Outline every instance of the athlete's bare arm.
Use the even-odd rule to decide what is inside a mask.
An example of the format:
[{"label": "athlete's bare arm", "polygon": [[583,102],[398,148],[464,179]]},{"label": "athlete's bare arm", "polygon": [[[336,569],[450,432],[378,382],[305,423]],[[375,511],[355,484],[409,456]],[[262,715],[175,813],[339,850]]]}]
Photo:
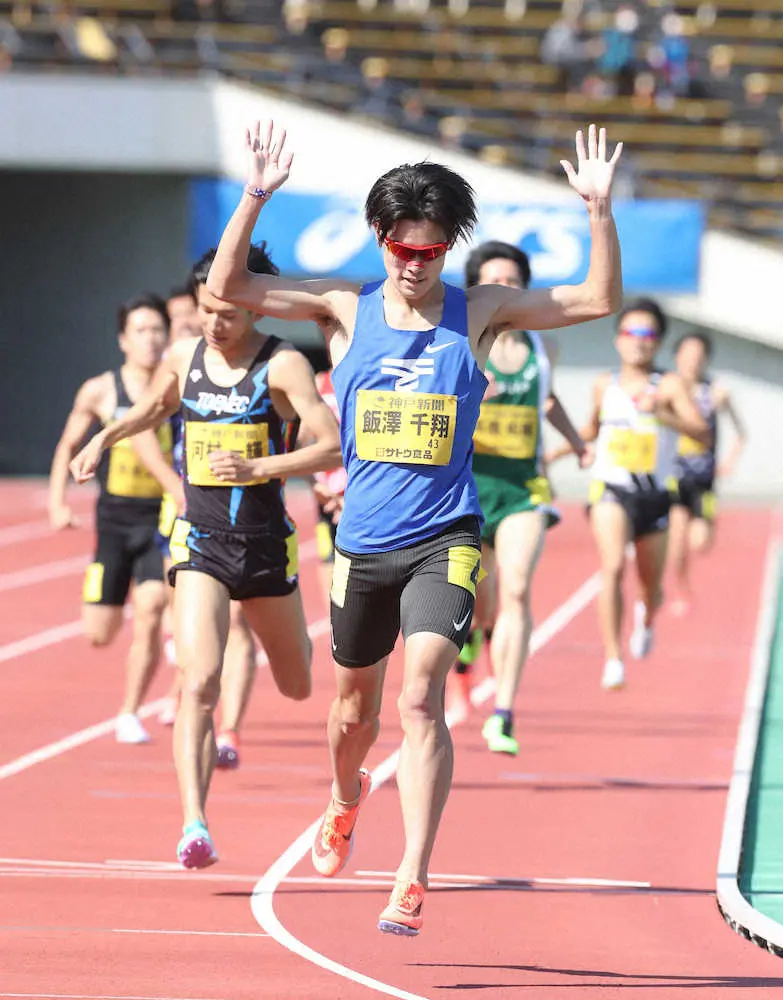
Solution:
[{"label": "athlete's bare arm", "polygon": [[611,188],[615,166],[622,150],[622,143],[618,144],[610,159],[606,154],[606,130],[590,125],[586,150],[582,131],[576,134],[577,170],[567,161],[561,161],[569,182],[585,201],[590,219],[591,245],[589,269],[585,281],[578,285],[562,285],[546,289],[518,290],[498,285],[476,285],[468,291],[471,334],[478,332],[477,356],[481,362],[498,333],[511,329],[541,330],[563,327],[608,315],[618,310],[622,301],[622,285],[620,247],[611,210]]},{"label": "athlete's bare arm", "polygon": [[134,450],[143,464],[155,478],[164,490],[172,496],[179,510],[184,510],[184,490],[181,479],[168,460],[161,447],[156,430],[148,429],[131,438],[131,443]]},{"label": "athlete's bare arm", "polygon": [[[274,276],[254,274],[247,269],[247,259],[252,233],[266,199],[250,195],[245,191],[221,238],[206,284],[212,294],[255,312],[286,320],[316,322],[324,333],[330,348],[338,353],[334,363],[340,360],[353,329],[359,286],[350,282],[335,280],[294,281]],[[285,183],[289,174],[293,154],[285,150],[285,130],[274,136],[273,122],[268,121],[262,138],[260,122],[256,122],[253,131],[247,131],[245,139],[248,169],[248,188],[272,193]],[[339,344],[331,345],[333,338],[347,340],[342,352]]]},{"label": "athlete's bare arm", "polygon": [[181,400],[180,389],[180,367],[185,354],[192,354],[195,349],[192,337],[173,345],[159,366],[150,384],[135,404],[119,419],[113,422],[96,435],[76,456],[71,463],[71,471],[76,482],[85,482],[93,476],[103,451],[111,447],[119,441],[133,436],[149,428],[155,428],[179,409]]},{"label": "athlete's bare arm", "polygon": [[708,446],[712,443],[712,435],[708,424],[701,414],[685,384],[677,374],[670,372],[663,376],[653,397],[655,414],[659,422]]},{"label": "athlete's bare arm", "polygon": [[240,483],[260,478],[280,478],[303,475],[335,468],[342,464],[339,429],[336,419],[316,388],[312,369],[306,357],[287,344],[276,351],[269,363],[268,384],[275,409],[284,420],[300,419],[309,443],[289,453],[249,460],[235,452],[216,452],[210,455],[210,468],[217,478]]},{"label": "athlete's bare arm", "polygon": [[[593,387],[591,412],[589,418],[578,432],[582,443],[591,443],[597,439],[600,428],[600,417],[604,394],[612,376],[607,372],[597,378]],[[566,442],[547,453],[546,462],[550,463],[572,453],[574,449],[570,442]]]},{"label": "athlete's bare arm", "polygon": [[727,415],[735,431],[735,438],[727,456],[721,461],[717,475],[721,478],[732,475],[741,454],[747,444],[747,433],[745,425],[734,404],[728,389],[720,385],[716,385],[713,389],[713,402],[717,413]]},{"label": "athlete's bare arm", "polygon": [[101,418],[106,409],[105,402],[107,395],[114,393],[114,383],[111,371],[83,382],[75,398],[73,406],[55,450],[49,476],[49,514],[51,526],[56,529],[75,526],[79,523],[67,502],[67,487],[70,477],[69,465],[93,423]]},{"label": "athlete's bare arm", "polygon": [[554,391],[554,379],[555,365],[558,353],[557,346],[554,340],[550,337],[542,337],[541,339],[549,361],[550,369],[550,391],[544,407],[545,414],[548,422],[565,440],[571,446],[571,450],[577,455],[581,466],[586,468],[592,461],[592,454],[571,420],[560,399]]}]

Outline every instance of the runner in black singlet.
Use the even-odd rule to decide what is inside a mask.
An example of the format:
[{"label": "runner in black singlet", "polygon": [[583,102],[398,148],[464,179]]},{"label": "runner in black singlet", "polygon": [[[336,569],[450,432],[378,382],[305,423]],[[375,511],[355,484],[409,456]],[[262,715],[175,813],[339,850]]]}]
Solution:
[{"label": "runner in black singlet", "polygon": [[[263,644],[280,693],[297,700],[309,697],[311,649],[298,588],[296,533],[283,502],[283,478],[333,467],[340,462],[338,426],[316,389],[308,360],[289,345],[255,330],[256,313],[213,296],[205,284],[215,253],[211,250],[193,268],[204,339],[174,345],[159,369],[148,392],[124,418],[95,437],[71,464],[79,482],[95,474],[102,450],[139,431],[157,425],[181,408],[185,426],[184,475],[187,514],[175,523],[171,539],[171,582],[176,585],[174,624],[177,655],[183,674],[182,696],[174,731],[175,756],[184,816],[183,835],[176,852],[184,867],[205,867],[218,860],[206,823],[206,801],[215,755],[213,715],[218,697],[231,598],[241,601],[248,622]],[[289,425],[300,417],[313,443],[288,454],[283,442]],[[247,266],[257,273],[278,273],[262,247],[248,253]]]},{"label": "runner in black singlet", "polygon": [[[162,492],[160,482],[174,476],[170,464],[171,441],[170,428],[166,424],[159,429],[160,440],[153,474],[142,464],[129,441],[123,441],[104,455],[96,471],[99,493],[96,512],[97,542],[94,559],[86,574],[83,591],[83,619],[85,635],[95,647],[110,644],[123,624],[122,610],[133,581],[133,638],[128,657],[125,695],[117,722],[116,737],[122,743],[141,743],[150,739],[137,714],[152,679],[160,655],[161,621],[166,602],[162,558],[154,542]],[[167,345],[169,324],[165,304],[158,296],[142,295],[126,302],[119,311],[119,344],[126,361],[119,370],[106,372],[82,384],[54,455],[50,476],[50,517],[53,527],[64,528],[76,524],[66,498],[69,463],[86,435],[97,424],[108,426],[122,418],[148,385]]]}]

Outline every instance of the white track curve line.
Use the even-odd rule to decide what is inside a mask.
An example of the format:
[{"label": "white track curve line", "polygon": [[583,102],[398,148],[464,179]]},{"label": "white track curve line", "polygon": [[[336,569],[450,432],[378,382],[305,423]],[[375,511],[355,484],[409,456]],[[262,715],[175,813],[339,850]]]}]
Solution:
[{"label": "white track curve line", "polygon": [[[404,1000],[428,1000],[428,998],[389,985],[334,961],[300,941],[282,925],[274,909],[274,893],[294,868],[309,852],[320,821],[320,816],[296,839],[257,882],[251,895],[251,910],[259,926],[288,950],[322,968],[377,992]],[[596,573],[589,578],[532,633],[530,645],[530,654],[537,652],[569,624],[594,598],[600,590],[600,575]],[[372,773],[372,793],[393,776],[396,771],[399,754],[397,750],[378,765]],[[484,681],[474,689],[471,699],[475,705],[486,701],[494,691],[494,682]],[[449,725],[459,724],[457,719]]]}]

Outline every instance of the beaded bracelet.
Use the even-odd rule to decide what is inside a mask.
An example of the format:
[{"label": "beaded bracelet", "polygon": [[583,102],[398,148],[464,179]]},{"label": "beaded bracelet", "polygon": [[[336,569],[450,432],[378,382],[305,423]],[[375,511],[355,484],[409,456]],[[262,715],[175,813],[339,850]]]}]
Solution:
[{"label": "beaded bracelet", "polygon": [[244,189],[245,193],[252,197],[266,202],[272,196],[272,192],[263,189],[259,187],[253,187],[248,184]]}]

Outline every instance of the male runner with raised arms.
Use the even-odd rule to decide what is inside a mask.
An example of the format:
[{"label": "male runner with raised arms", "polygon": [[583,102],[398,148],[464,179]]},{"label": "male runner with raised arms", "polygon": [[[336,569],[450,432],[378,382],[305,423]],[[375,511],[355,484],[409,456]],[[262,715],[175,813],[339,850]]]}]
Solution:
[{"label": "male runner with raised arms", "polygon": [[[204,339],[189,339],[174,345],[155,375],[152,385],[125,417],[95,437],[72,463],[73,475],[81,482],[93,474],[104,447],[162,422],[182,407],[184,418],[184,472],[186,515],[175,523],[171,541],[175,644],[184,682],[174,730],[174,750],[185,824],[176,854],[185,868],[203,868],[218,860],[207,826],[206,801],[216,753],[213,721],[228,630],[230,599],[241,601],[246,620],[263,643],[277,687],[285,696],[299,700],[310,696],[311,649],[299,591],[296,533],[283,504],[283,478],[333,467],[339,460],[339,435],[336,420],[315,389],[312,370],[304,356],[277,338],[256,331],[254,322],[264,310],[246,308],[214,296],[204,284],[215,251],[210,251],[193,267]],[[300,417],[314,443],[290,454],[284,451],[285,423]],[[276,275],[278,271],[262,247],[247,248],[243,265],[254,272]]]},{"label": "male runner with raised arms", "polygon": [[[162,559],[154,541],[162,494],[158,479],[141,463],[130,442],[124,441],[106,453],[96,471],[99,487],[96,511],[97,542],[94,560],[88,568],[83,587],[83,632],[94,647],[110,645],[123,625],[123,608],[132,584],[133,636],[127,660],[125,694],[115,727],[118,743],[144,743],[150,739],[137,714],[157,668],[161,647],[161,624],[166,602]],[[76,523],[66,499],[70,462],[93,425],[109,426],[121,418],[149,385],[168,343],[169,321],[164,301],[155,295],[137,295],[121,306],[118,317],[119,345],[125,357],[122,367],[87,380],[80,388],[55,451],[49,479],[49,509],[52,526],[60,529]],[[170,472],[171,437],[169,427],[162,428],[155,469],[160,478]]]},{"label": "male runner with raised arms", "polygon": [[[467,654],[479,645],[475,637],[491,631],[490,658],[496,682],[495,709],[481,730],[491,752],[518,754],[518,743],[513,731],[514,702],[527,656],[532,627],[531,588],[547,529],[560,521],[551,504],[551,489],[543,467],[542,429],[544,416],[563,435],[583,461],[589,462],[591,455],[552,389],[554,347],[538,334],[508,329],[494,340],[485,369],[490,384],[482,404],[474,439],[473,471],[485,520],[482,529],[482,567],[488,575],[478,586],[473,638],[455,663],[456,680],[467,678]],[[530,285],[531,273],[528,256],[516,246],[492,240],[475,248],[467,259],[465,273],[467,288],[490,283],[523,290]],[[467,686],[462,690],[462,711],[468,710]]]},{"label": "male runner with raised arms", "polygon": [[[727,388],[711,379],[707,371],[712,355],[712,342],[708,335],[696,331],[682,336],[675,346],[675,368],[712,432],[712,442],[707,444],[684,435],[679,437],[675,473],[678,483],[670,515],[669,544],[669,562],[673,570],[675,593],[671,611],[680,616],[688,611],[692,598],[689,573],[690,553],[705,553],[711,548],[714,538],[717,502],[714,490],[715,480],[732,474],[746,443],[746,431]],[[728,415],[735,432],[734,442],[724,461],[717,466],[717,427],[719,414]]]},{"label": "male runner with raised arms", "polygon": [[319,873],[334,876],[348,860],[358,808],[370,789],[370,776],[361,766],[376,737],[386,663],[401,626],[405,642],[403,689],[398,703],[404,734],[397,775],[405,832],[405,849],[391,897],[377,924],[384,933],[417,934],[420,928],[429,861],[452,778],[453,752],[443,708],[445,680],[470,628],[480,556],[480,507],[471,471],[472,439],[487,381],[482,371],[494,340],[503,330],[560,327],[613,312],[621,298],[620,255],[610,204],[610,187],[621,147],[607,160],[605,132],[591,125],[587,150],[581,132],[577,136],[578,172],[564,162],[569,181],[588,203],[592,240],[589,274],[583,284],[531,291],[484,285],[464,291],[441,281],[445,253],[459,239],[468,238],[477,219],[473,191],[462,177],[442,165],[428,162],[394,168],[375,182],[365,204],[365,216],[382,250],[387,279],[362,286],[338,280],[299,282],[250,274],[246,266],[247,248],[262,205],[288,178],[292,157],[270,121],[262,134],[259,122],[246,134],[248,185],[222,237],[207,284],[215,294],[282,319],[316,321],[324,332],[333,365],[333,383],[340,407],[342,448],[348,480],[339,526],[331,596],[332,640],[338,690],[327,724],[333,771],[332,798],[316,835],[311,856]]}]

